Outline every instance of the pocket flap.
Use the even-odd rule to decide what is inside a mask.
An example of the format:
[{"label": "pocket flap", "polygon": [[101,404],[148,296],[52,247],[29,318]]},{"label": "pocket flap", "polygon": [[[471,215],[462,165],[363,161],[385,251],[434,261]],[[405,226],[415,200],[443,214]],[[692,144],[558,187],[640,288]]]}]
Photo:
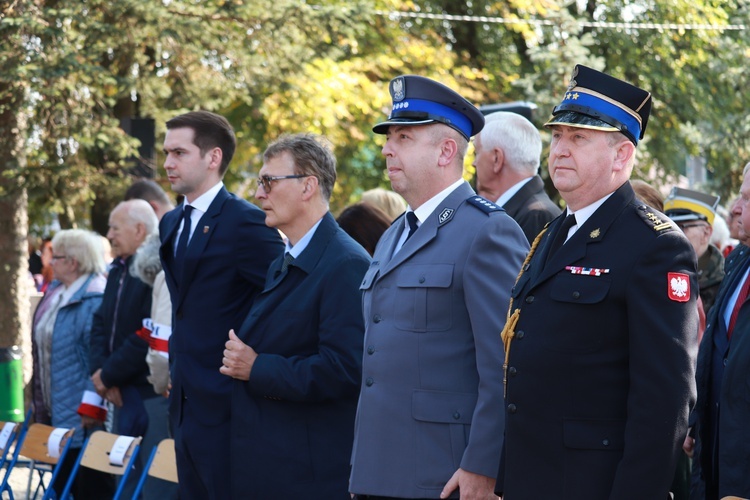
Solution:
[{"label": "pocket flap", "polygon": [[397,286],[410,288],[421,287],[429,287],[446,288],[450,286],[452,282],[453,270],[453,264],[428,264],[424,265],[415,265],[405,266],[399,272],[397,279]]},{"label": "pocket flap", "polygon": [[415,390],[412,399],[412,412],[414,419],[421,421],[444,423],[451,423],[470,424],[472,419],[477,400],[477,394],[436,391]]},{"label": "pocket flap", "polygon": [[584,304],[591,304],[601,302],[607,295],[609,291],[611,283],[609,278],[602,276],[595,276],[564,274],[560,274],[554,278],[551,288],[550,295],[552,299],[557,301]]}]

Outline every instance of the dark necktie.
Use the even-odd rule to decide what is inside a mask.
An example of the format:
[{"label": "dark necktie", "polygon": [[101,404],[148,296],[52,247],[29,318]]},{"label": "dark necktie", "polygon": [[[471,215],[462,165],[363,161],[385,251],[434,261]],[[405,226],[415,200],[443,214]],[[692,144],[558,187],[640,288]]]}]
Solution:
[{"label": "dark necktie", "polygon": [[548,259],[563,245],[567,238],[570,228],[576,224],[576,220],[574,215],[570,213],[564,220],[551,245],[550,250],[548,254]]},{"label": "dark necktie", "polygon": [[406,217],[409,227],[409,231],[407,235],[406,241],[411,237],[418,228],[418,219],[413,211],[406,212]]},{"label": "dark necktie", "polygon": [[283,260],[281,269],[281,273],[283,273],[287,270],[289,265],[294,261],[294,257],[288,252],[286,252],[284,256],[284,260]]},{"label": "dark necktie", "polygon": [[193,207],[189,205],[185,205],[183,212],[183,228],[178,243],[175,255],[175,270],[177,275],[180,276],[184,262],[184,259],[190,236],[191,224],[191,215]]},{"label": "dark necktie", "polygon": [[732,335],[737,319],[740,309],[747,298],[750,290],[750,274],[741,286],[741,288],[736,301],[734,305],[727,330],[727,337],[731,340]]}]

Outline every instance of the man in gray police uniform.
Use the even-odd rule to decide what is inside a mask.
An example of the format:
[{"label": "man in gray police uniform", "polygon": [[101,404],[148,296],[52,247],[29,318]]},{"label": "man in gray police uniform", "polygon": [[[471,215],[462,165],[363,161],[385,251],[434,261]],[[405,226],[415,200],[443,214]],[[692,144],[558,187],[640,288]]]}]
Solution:
[{"label": "man in gray police uniform", "polygon": [[396,78],[389,85],[394,107],[388,120],[373,127],[374,132],[387,135],[383,149],[392,186],[409,204],[406,214],[396,219],[380,240],[362,285],[366,331],[365,336],[362,384],[355,431],[350,489],[359,499],[455,497],[486,500],[491,495],[502,441],[502,347],[499,336],[503,325],[506,301],[529,245],[519,226],[500,208],[476,194],[462,178],[463,160],[470,137],[480,131],[485,121],[478,109],[448,87],[426,78],[409,75]]}]

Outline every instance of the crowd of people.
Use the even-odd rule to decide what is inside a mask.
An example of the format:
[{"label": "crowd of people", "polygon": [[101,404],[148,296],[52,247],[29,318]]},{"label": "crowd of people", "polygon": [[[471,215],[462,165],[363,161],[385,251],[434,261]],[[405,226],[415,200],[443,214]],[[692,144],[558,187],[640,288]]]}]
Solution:
[{"label": "crowd of people", "polygon": [[[384,136],[383,154],[392,190],[373,189],[334,218],[328,206],[336,180],[336,158],[326,138],[306,133],[281,136],[267,146],[257,179],[256,206],[230,193],[222,182],[236,149],[235,133],[225,117],[206,111],[187,112],[166,121],[165,177],[181,200],[177,207],[156,181],[137,180],[110,214],[107,250],[100,235],[81,229],[61,230],[38,249],[30,243],[30,270],[43,297],[33,317],[33,419],[76,431],[56,488],[62,488],[86,436],[99,428],[142,438],[148,452],[165,437],[174,438],[179,483],[149,479],[143,499],[429,499],[696,499],[750,498],[746,420],[750,415],[746,349],[750,309],[743,307],[750,287],[750,162],[745,168],[740,194],[723,216],[717,196],[675,186],[666,198],[647,183],[630,179],[651,111],[651,92],[579,64],[546,126],[550,130],[549,177],[563,202],[562,208],[548,196],[540,171],[542,136],[528,119],[513,113],[483,114],[453,89],[422,76],[402,75],[389,82],[393,110],[372,131]],[[110,475],[82,470],[73,489],[76,500],[110,498],[116,485]],[[473,141],[476,191],[463,178],[464,159]]]}]

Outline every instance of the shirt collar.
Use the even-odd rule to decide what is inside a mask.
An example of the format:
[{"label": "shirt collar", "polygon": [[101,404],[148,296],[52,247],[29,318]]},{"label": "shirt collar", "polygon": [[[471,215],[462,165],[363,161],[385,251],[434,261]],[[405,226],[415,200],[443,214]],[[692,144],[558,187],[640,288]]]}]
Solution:
[{"label": "shirt collar", "polygon": [[308,245],[314,235],[315,232],[322,221],[322,217],[315,225],[311,227],[305,235],[293,246],[290,245],[288,239],[286,243],[286,252],[290,253],[295,259],[301,254]]},{"label": "shirt collar", "polygon": [[567,207],[567,215],[573,214],[576,218],[576,226],[578,227],[582,226],[605,201],[615,193],[610,193],[602,198],[587,206],[582,208],[575,212],[571,211],[570,207]]},{"label": "shirt collar", "polygon": [[[219,182],[189,204],[194,208],[194,213],[197,209],[201,215],[205,213],[219,192],[224,186],[223,181],[219,181]],[[183,203],[183,211],[185,206],[187,203],[187,199]],[[191,218],[192,220],[192,213]]]},{"label": "shirt collar", "polygon": [[[447,196],[465,182],[462,178],[461,178],[428,200],[419,207],[413,210],[418,219],[420,224],[424,222]],[[404,218],[405,227],[408,229],[408,221]],[[409,206],[406,211],[412,210]]]},{"label": "shirt collar", "polygon": [[496,204],[501,207],[505,205],[525,184],[532,180],[533,176],[522,180],[511,187],[507,190],[497,199]]}]

